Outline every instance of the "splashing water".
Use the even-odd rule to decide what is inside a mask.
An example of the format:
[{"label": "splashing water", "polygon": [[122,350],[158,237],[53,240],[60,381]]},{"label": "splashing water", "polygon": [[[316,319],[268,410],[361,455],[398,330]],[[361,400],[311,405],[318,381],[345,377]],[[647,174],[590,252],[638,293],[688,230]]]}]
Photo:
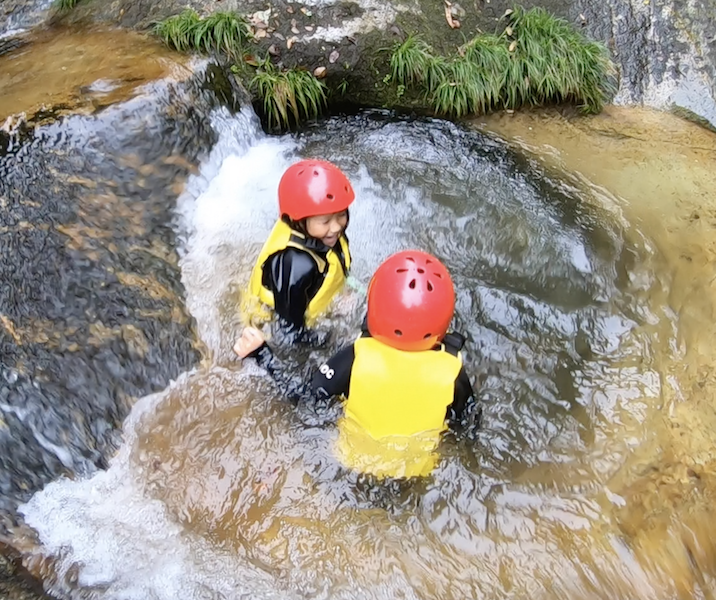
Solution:
[{"label": "splashing water", "polygon": [[[637,230],[625,226],[615,208],[580,198],[580,191],[548,177],[499,143],[446,122],[390,118],[381,112],[331,119],[294,137],[266,138],[250,109],[234,115],[217,108],[211,120],[219,139],[177,201],[176,225],[187,304],[213,357],[211,363],[183,376],[163,392],[138,401],[125,425],[125,443],[108,470],[83,481],[58,480],[37,494],[20,510],[41,540],[40,554],[55,557],[56,576],[46,584],[60,597],[121,599],[218,598],[463,598],[582,597],[597,589],[616,597],[655,598],[660,593],[632,557],[609,515],[622,501],[605,486],[631,448],[645,436],[644,421],[662,403],[660,365],[651,348],[653,338],[673,338],[673,315],[652,305],[652,292],[669,281],[657,275],[653,249]],[[258,368],[233,362],[229,348],[240,328],[237,305],[257,253],[276,217],[276,188],[283,169],[303,155],[333,160],[349,175],[357,194],[348,232],[355,261],[353,276],[363,287],[380,261],[399,248],[420,247],[446,261],[457,290],[455,328],[468,336],[467,365],[483,412],[481,428],[465,439],[447,437],[434,476],[407,486],[383,486],[341,468],[330,452],[339,405],[293,408]],[[330,344],[306,357],[312,366],[355,337],[365,309],[362,294],[348,288],[318,326],[331,333]]]}]

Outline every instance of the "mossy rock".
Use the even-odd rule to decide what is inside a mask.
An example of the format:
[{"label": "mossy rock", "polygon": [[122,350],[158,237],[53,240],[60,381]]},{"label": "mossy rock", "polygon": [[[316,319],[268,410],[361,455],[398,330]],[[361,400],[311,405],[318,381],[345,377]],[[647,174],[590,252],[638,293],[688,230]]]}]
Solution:
[{"label": "mossy rock", "polygon": [[[228,0],[219,7],[204,0],[146,2],[142,0],[116,0],[108,3],[97,0],[82,0],[63,19],[74,22],[92,20],[108,21],[141,29],[148,29],[164,18],[190,10],[200,19],[217,12],[234,12],[248,19],[254,38],[241,49],[250,64],[260,64],[268,58],[276,72],[304,70],[310,73],[319,72],[325,91],[327,104],[334,110],[355,107],[386,107],[432,114],[435,108],[422,91],[410,89],[392,78],[390,68],[391,51],[397,44],[416,32],[440,55],[451,56],[473,36],[505,30],[504,14],[515,7],[512,1],[504,0],[482,0],[462,6],[453,2],[453,13],[446,13],[445,3],[437,0],[390,0],[379,8],[357,2],[341,0],[329,5],[311,6],[281,0],[271,3],[269,14],[266,3],[249,0]],[[540,5],[558,17],[566,18],[578,30],[583,26],[571,2],[564,0],[521,3],[527,9]],[[247,87],[251,85],[255,73],[244,64],[238,64],[237,72]],[[259,113],[263,111],[262,102],[256,104]],[[224,56],[236,64],[236,56]],[[266,23],[256,21],[265,17]]]}]

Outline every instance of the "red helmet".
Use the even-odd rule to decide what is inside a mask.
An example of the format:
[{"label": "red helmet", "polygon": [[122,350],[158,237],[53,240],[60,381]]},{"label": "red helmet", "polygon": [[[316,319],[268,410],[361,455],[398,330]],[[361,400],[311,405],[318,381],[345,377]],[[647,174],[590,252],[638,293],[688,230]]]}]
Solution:
[{"label": "red helmet", "polygon": [[278,191],[280,215],[286,215],[295,222],[308,217],[336,213],[346,210],[354,200],[355,194],[347,177],[339,168],[329,162],[316,160],[303,160],[290,166],[283,175],[280,181]]},{"label": "red helmet", "polygon": [[367,326],[372,337],[394,348],[409,351],[429,350],[442,340],[447,331],[454,313],[455,295],[451,278],[445,266],[436,258],[422,251],[408,250],[392,255],[380,265],[374,274],[369,285],[367,297]]}]

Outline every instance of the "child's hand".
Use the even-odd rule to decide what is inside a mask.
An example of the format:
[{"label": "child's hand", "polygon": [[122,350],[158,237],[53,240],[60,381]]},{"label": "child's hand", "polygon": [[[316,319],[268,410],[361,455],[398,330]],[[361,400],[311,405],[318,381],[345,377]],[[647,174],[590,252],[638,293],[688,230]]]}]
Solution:
[{"label": "child's hand", "polygon": [[246,327],[241,336],[232,349],[241,359],[245,358],[254,351],[261,347],[265,341],[263,334],[258,329],[251,327]]}]

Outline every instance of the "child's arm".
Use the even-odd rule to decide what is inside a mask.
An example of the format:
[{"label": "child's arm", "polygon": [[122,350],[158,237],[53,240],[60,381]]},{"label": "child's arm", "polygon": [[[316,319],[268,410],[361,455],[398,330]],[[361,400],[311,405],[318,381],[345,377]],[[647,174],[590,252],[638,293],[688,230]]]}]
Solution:
[{"label": "child's arm", "polygon": [[289,330],[300,331],[305,327],[305,313],[311,299],[321,285],[322,281],[315,262],[307,253],[295,248],[288,248],[269,257],[264,268],[264,274],[265,282],[274,295],[274,308],[277,314],[286,325]]},{"label": "child's arm", "polygon": [[[462,366],[455,381],[453,402],[448,407],[446,414],[446,420],[450,428],[454,430],[459,430],[463,428],[471,402],[474,402],[474,392],[469,377],[466,372],[464,366]],[[466,339],[464,336],[456,332],[450,332],[445,335],[442,341],[445,351],[457,357],[464,346]]]},{"label": "child's arm", "polygon": [[240,358],[252,357],[256,359],[259,366],[266,369],[271,376],[283,389],[285,394],[294,404],[301,401],[314,402],[327,399],[334,396],[347,395],[349,390],[351,372],[354,359],[354,353],[353,344],[340,351],[318,369],[314,374],[310,383],[302,380],[288,371],[266,343],[260,331],[253,328],[246,328],[235,345],[234,350]]},{"label": "child's arm", "polygon": [[474,401],[474,392],[469,378],[463,366],[462,367],[455,382],[454,399],[450,406],[448,407],[446,417],[450,428],[454,430],[458,430],[462,428],[470,403]]}]

